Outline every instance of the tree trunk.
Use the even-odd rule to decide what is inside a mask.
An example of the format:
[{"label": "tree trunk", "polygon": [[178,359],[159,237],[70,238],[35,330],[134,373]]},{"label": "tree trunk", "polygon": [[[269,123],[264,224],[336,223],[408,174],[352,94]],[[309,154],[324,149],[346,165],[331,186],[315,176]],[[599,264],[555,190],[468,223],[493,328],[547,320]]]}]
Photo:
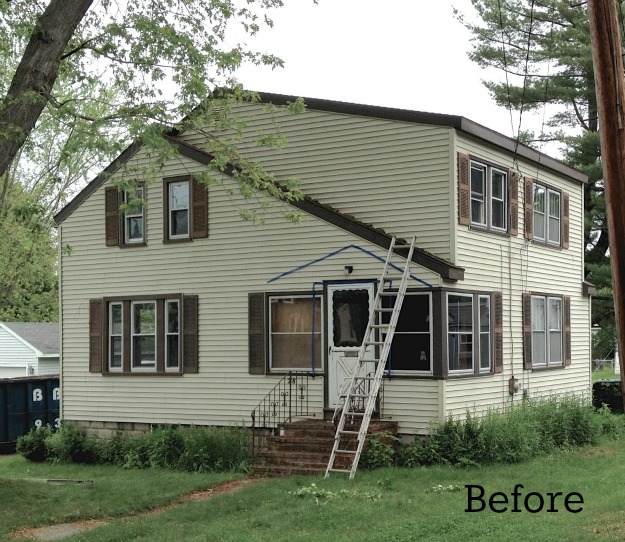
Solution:
[{"label": "tree trunk", "polygon": [[94,0],[51,0],[35,27],[13,78],[6,96],[0,104],[0,177],[7,171],[12,161],[34,127],[44,107],[56,79],[63,52],[76,29]]}]

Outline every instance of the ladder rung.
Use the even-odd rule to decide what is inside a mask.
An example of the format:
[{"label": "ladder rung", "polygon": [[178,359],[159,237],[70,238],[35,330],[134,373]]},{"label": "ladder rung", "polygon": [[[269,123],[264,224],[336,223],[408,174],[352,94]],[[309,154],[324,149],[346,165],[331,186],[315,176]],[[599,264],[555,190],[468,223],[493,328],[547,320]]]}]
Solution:
[{"label": "ladder rung", "polygon": [[344,473],[350,473],[351,475],[351,470],[339,469],[332,468],[328,469],[329,472]]},{"label": "ladder rung", "polygon": [[344,434],[347,435],[358,435],[359,433],[359,431],[342,430],[338,432],[342,435]]},{"label": "ladder rung", "polygon": [[395,309],[391,308],[385,308],[380,307],[373,309],[377,312],[391,312]]},{"label": "ladder rung", "polygon": [[355,454],[356,452],[356,450],[347,450],[337,449],[336,448],[335,453],[348,454]]},{"label": "ladder rung", "polygon": [[[383,345],[385,344],[384,341],[367,341],[362,344],[369,345]],[[366,361],[368,360],[364,360],[362,361]]]},{"label": "ladder rung", "polygon": [[365,398],[369,397],[369,394],[361,394],[353,393],[348,396],[355,398]]},{"label": "ladder rung", "polygon": [[392,291],[382,290],[380,293],[381,296],[396,296],[400,293],[399,292],[395,291]]}]

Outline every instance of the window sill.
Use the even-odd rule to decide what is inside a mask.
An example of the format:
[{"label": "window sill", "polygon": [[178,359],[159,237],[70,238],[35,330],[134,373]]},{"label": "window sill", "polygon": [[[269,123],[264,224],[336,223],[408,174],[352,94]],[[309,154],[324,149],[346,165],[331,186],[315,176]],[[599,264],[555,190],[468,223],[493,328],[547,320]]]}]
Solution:
[{"label": "window sill", "polygon": [[468,229],[471,231],[489,234],[507,238],[512,236],[509,231],[499,230],[495,229],[491,229],[487,227],[480,226],[476,224],[471,224]]},{"label": "window sill", "polygon": [[145,247],[147,246],[147,242],[143,241],[145,242],[137,243],[120,243],[119,246],[120,249],[124,249],[141,247]]},{"label": "window sill", "polygon": [[566,366],[562,363],[557,365],[554,364],[546,366],[532,366],[531,370],[532,372],[536,371],[539,372],[564,369]]},{"label": "window sill", "polygon": [[545,241],[543,241],[539,239],[532,239],[532,244],[534,244],[538,246],[545,247],[556,250],[565,250],[563,246],[561,244],[549,243]]},{"label": "window sill", "polygon": [[122,376],[126,377],[131,376],[137,376],[141,377],[152,376],[182,376],[184,373],[180,371],[155,372],[145,371],[134,371],[130,372],[118,371],[107,371],[102,373],[101,372],[102,376],[108,376],[115,377]]},{"label": "window sill", "polygon": [[173,244],[188,243],[193,241],[193,239],[192,238],[188,238],[172,239],[166,238],[168,239],[163,239],[163,244]]}]

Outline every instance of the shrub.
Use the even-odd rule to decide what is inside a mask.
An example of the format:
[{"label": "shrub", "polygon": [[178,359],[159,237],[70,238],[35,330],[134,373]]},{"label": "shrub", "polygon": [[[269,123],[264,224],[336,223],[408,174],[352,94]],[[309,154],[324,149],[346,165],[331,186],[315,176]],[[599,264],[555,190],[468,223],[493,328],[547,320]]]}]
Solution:
[{"label": "shrub", "polygon": [[601,436],[615,438],[623,429],[623,423],[615,419],[607,409],[597,412],[582,397],[564,396],[541,401],[528,401],[515,405],[505,412],[489,411],[480,419],[468,413],[465,420],[450,417],[441,424],[431,426],[429,433],[425,438],[416,440],[400,450],[400,463],[408,467],[439,464],[466,466],[493,463],[519,463],[559,448],[595,444]]},{"label": "shrub", "polygon": [[388,432],[370,435],[364,448],[360,464],[364,469],[374,469],[388,467],[392,466],[396,462],[397,454],[397,447],[399,443],[399,439],[395,436]]},{"label": "shrub", "polygon": [[34,462],[40,462],[45,461],[48,457],[48,450],[46,444],[46,439],[52,435],[52,430],[49,424],[32,430],[28,434],[18,437],[16,448],[17,452],[27,459]]},{"label": "shrub", "polygon": [[83,429],[67,424],[62,423],[60,429],[49,436],[44,440],[48,451],[48,457],[53,460],[64,462],[84,463],[89,464],[96,463],[101,461],[100,444],[96,437],[88,437]]}]

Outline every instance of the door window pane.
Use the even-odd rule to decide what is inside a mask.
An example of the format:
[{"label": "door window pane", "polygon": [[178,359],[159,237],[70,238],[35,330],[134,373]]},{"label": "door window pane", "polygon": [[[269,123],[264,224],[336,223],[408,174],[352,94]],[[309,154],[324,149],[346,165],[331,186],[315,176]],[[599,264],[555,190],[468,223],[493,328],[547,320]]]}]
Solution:
[{"label": "door window pane", "polygon": [[134,302],[132,305],[132,363],[134,368],[138,368],[155,367],[156,361],[156,306],[155,302]]},{"label": "door window pane", "polygon": [[473,369],[473,295],[448,294],[447,298],[448,320],[448,363],[449,371],[454,371],[469,370]]},{"label": "door window pane", "polygon": [[369,318],[369,290],[342,290],[333,292],[332,301],[333,323],[333,343],[335,347],[359,347],[363,341]]}]

